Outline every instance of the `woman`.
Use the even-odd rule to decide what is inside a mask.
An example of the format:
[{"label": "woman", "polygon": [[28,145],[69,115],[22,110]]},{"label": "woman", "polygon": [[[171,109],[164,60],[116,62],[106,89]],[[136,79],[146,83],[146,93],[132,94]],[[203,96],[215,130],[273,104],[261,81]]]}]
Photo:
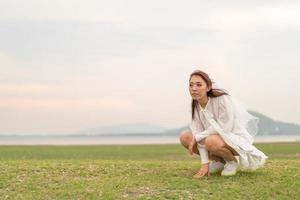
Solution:
[{"label": "woman", "polygon": [[242,106],[228,94],[224,90],[216,88],[209,76],[204,71],[196,70],[190,76],[189,83],[190,81],[189,89],[192,100],[192,118],[190,126],[191,131],[185,131],[181,133],[180,140],[182,145],[189,150],[190,154],[196,153],[200,155],[202,165],[199,171],[195,174],[194,178],[199,178],[209,174],[222,171],[221,176],[232,176],[236,174],[238,169],[245,170],[255,170],[264,165],[265,161],[268,157],[262,152],[252,145],[254,136],[257,132],[257,125],[258,119],[248,113],[244,107]]}]

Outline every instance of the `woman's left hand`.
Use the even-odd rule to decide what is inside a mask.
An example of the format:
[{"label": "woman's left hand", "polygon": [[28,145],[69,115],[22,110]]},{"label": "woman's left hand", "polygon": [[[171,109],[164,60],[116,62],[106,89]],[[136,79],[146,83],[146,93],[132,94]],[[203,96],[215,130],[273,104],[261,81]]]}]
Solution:
[{"label": "woman's left hand", "polygon": [[188,149],[191,155],[193,154],[193,149],[197,142],[195,138],[196,137],[193,137],[188,147]]}]

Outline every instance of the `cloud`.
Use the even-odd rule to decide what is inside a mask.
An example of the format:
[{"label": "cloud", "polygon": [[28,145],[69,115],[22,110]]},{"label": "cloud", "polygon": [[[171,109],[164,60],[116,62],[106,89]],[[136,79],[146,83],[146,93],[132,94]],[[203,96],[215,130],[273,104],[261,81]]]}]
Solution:
[{"label": "cloud", "polygon": [[123,21],[125,16],[120,16],[118,7],[120,7],[123,5],[122,1],[109,2],[90,0],[83,3],[79,0],[67,1],[69,0],[64,1],[56,0],[51,1],[47,0],[30,0],[26,2],[21,2],[17,0],[12,0],[10,1],[0,1],[0,18],[5,19],[11,19],[34,20],[40,21],[57,20],[77,20],[81,21],[92,20],[109,21],[118,22]]},{"label": "cloud", "polygon": [[[73,109],[80,110],[84,110],[84,109],[97,111],[102,110],[128,110],[134,108],[135,106],[133,102],[130,98],[118,95],[112,96],[104,93],[105,89],[103,86],[94,86],[90,83],[77,81],[78,82],[67,82],[63,84],[31,83],[4,83],[0,84],[0,108],[10,108],[13,110],[19,110],[44,109],[54,109],[58,112],[61,110],[68,110]],[[95,92],[96,88],[99,92]]]},{"label": "cloud", "polygon": [[[297,122],[299,117],[293,111],[290,105],[296,105],[300,95],[294,88],[299,82],[296,76],[299,72],[297,51],[299,53],[299,17],[298,12],[299,3],[290,1],[286,2],[262,1],[241,2],[233,1],[192,1],[188,3],[181,1],[86,1],[40,1],[34,0],[23,2],[13,0],[0,2],[0,68],[1,72],[0,83],[0,121],[6,123],[2,130],[24,130],[37,131],[46,130],[55,132],[72,130],[116,123],[136,122],[137,120],[148,121],[171,128],[189,121],[189,107],[190,99],[187,86],[189,74],[196,68],[206,71],[234,95],[252,109],[257,110],[280,119]],[[270,102],[266,107],[265,102]]]},{"label": "cloud", "polygon": [[37,134],[56,134],[77,132],[79,130],[101,125],[104,124],[111,124],[114,120],[118,122],[129,122],[133,120],[134,116],[130,116],[130,112],[138,110],[136,103],[133,98],[118,96],[119,97],[110,96],[100,93],[93,93],[83,90],[91,90],[96,88],[90,88],[85,85],[81,87],[67,84],[63,85],[56,85],[36,83],[24,84],[0,84],[0,118],[1,124],[0,133],[5,133],[28,134],[32,133]]},{"label": "cloud", "polygon": [[128,111],[136,106],[131,100],[127,99],[123,99],[101,98],[96,98],[74,99],[64,99],[60,98],[50,99],[48,98],[44,99],[38,98],[40,99],[18,98],[10,98],[4,99],[6,98],[0,100],[0,108],[10,109],[17,111],[29,111],[34,109],[42,111],[57,111],[57,113],[64,111],[68,111],[75,110],[79,111],[88,110],[96,112],[108,110],[111,111],[117,110],[124,111]]}]

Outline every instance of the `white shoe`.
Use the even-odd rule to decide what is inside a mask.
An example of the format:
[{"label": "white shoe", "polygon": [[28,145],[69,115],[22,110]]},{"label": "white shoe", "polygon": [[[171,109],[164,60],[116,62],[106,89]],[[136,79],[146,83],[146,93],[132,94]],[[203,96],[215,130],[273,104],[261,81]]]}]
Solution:
[{"label": "white shoe", "polygon": [[214,173],[222,171],[224,167],[224,164],[222,162],[216,161],[215,162],[214,160],[210,162],[209,165],[209,171],[210,173]]},{"label": "white shoe", "polygon": [[221,174],[223,176],[232,176],[236,174],[238,170],[238,164],[237,162],[233,160],[233,161],[226,162],[226,163],[223,170]]}]

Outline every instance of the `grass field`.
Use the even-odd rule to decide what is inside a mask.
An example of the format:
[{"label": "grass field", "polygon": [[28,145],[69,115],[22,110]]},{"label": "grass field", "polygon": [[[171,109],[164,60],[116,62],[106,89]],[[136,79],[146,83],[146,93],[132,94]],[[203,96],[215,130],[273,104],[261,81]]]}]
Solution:
[{"label": "grass field", "polygon": [[218,173],[202,179],[191,178],[200,166],[199,157],[191,156],[179,145],[155,145],[101,146],[0,146],[0,199],[249,199],[300,199],[300,143],[274,143],[272,144],[256,144],[257,148],[263,151],[269,158],[266,163],[265,167],[253,172],[239,172],[235,177],[222,177]]}]

